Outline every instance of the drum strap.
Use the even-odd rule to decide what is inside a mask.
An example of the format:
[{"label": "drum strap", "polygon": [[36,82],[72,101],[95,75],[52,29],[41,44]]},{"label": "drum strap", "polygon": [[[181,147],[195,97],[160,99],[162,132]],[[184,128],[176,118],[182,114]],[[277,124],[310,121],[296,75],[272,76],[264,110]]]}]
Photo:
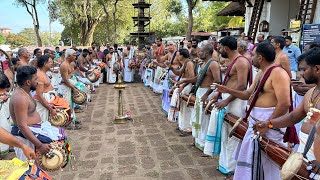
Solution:
[{"label": "drum strap", "polygon": [[245,118],[244,119],[245,122],[247,122],[247,120],[253,108],[254,107],[260,93],[266,81],[270,75],[273,69],[277,67],[281,67],[279,65],[276,65],[272,66],[268,69],[266,71],[262,77],[259,83],[256,87],[257,87],[255,91],[254,90],[252,100],[251,102],[248,109],[247,109]]},{"label": "drum strap", "polygon": [[[234,65],[240,57],[245,57],[241,55],[239,55],[239,56],[235,58],[233,62],[228,66],[224,79],[222,82],[222,85],[226,85],[226,84],[228,81],[230,73]],[[252,83],[252,63],[249,59],[245,58],[246,59],[247,59],[250,65],[249,72],[249,85],[253,84]],[[221,93],[219,91],[218,98],[222,97],[221,96]]]},{"label": "drum strap", "polygon": [[190,93],[196,94],[196,93],[198,89],[202,83],[204,79],[206,73],[209,67],[213,60],[214,59],[210,59],[201,71],[200,70],[199,76],[195,85],[196,86],[193,86],[191,91]]},{"label": "drum strap", "polygon": [[304,149],[303,156],[305,159],[308,159],[307,156],[306,156],[312,145],[313,144],[316,130],[316,126],[313,126],[309,133],[309,135]]},{"label": "drum strap", "polygon": [[191,62],[193,61],[189,60],[185,62],[183,66],[182,73],[179,77],[177,81],[177,82],[180,81],[180,80],[185,73],[186,67],[188,62],[191,61]]}]

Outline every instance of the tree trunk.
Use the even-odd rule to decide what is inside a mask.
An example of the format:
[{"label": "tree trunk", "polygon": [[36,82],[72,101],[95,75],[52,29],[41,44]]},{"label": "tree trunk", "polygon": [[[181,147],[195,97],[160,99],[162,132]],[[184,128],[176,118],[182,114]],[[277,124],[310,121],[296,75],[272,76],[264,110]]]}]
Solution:
[{"label": "tree trunk", "polygon": [[34,24],[34,28],[36,39],[37,47],[42,47],[42,42],[39,32],[39,26],[35,25]]},{"label": "tree trunk", "polygon": [[116,10],[118,9],[116,9],[118,1],[119,0],[116,0],[114,4],[114,14],[113,12],[114,18],[113,16],[114,20],[114,33],[113,44],[117,43],[116,42],[117,35],[116,26]]},{"label": "tree trunk", "polygon": [[37,45],[38,47],[42,47],[42,42],[39,32],[39,27],[40,29],[39,24],[38,15],[35,3],[34,1],[34,7],[33,5],[34,11],[34,20],[35,18],[34,30],[36,35],[36,39]]},{"label": "tree trunk", "polygon": [[192,10],[193,10],[192,0],[187,0],[188,2],[188,27],[186,36],[186,40],[189,40],[187,41],[191,40],[191,36],[193,25],[193,14]]},{"label": "tree trunk", "polygon": [[106,44],[110,42],[110,36],[109,21],[109,15],[107,12],[106,26]]},{"label": "tree trunk", "polygon": [[107,5],[105,4],[103,4],[104,11],[106,15],[106,40],[105,44],[106,44],[110,42],[110,36],[109,21],[109,14],[107,10]]},{"label": "tree trunk", "polygon": [[95,29],[99,22],[98,20],[94,20],[90,21],[88,20],[84,20],[86,21],[81,22],[80,26],[81,28],[80,33],[80,37],[81,45],[84,46],[91,46],[91,44],[93,40],[93,34]]}]

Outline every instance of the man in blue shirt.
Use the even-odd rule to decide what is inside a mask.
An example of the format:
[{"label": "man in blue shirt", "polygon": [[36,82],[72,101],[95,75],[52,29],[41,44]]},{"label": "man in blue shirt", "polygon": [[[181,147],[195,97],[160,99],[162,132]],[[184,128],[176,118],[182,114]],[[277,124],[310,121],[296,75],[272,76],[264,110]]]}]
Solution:
[{"label": "man in blue shirt", "polygon": [[296,45],[292,44],[292,38],[289,36],[287,36],[285,37],[286,45],[283,49],[283,52],[289,57],[290,61],[290,65],[292,77],[292,79],[296,79],[296,72],[298,71],[298,67],[297,58],[301,55],[301,51],[300,50]]}]

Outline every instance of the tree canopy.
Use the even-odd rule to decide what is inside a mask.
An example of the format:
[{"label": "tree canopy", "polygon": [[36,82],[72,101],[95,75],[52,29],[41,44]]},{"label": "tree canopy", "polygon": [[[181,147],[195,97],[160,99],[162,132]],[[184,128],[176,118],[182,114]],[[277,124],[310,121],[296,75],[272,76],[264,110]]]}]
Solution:
[{"label": "tree canopy", "polygon": [[[134,25],[132,17],[138,15],[138,10],[134,9],[132,4],[139,2],[137,0],[52,0],[48,4],[48,9],[51,21],[58,21],[65,27],[60,36],[55,33],[53,35],[53,45],[60,37],[64,41],[65,45],[83,45],[87,46],[94,42],[101,45],[108,43],[114,42],[122,44],[131,41],[130,33],[138,31]],[[217,13],[223,9],[229,3],[223,2],[203,2],[199,0],[147,0],[145,1],[152,4],[150,11],[151,20],[150,24],[146,26],[146,30],[154,32],[157,37],[186,36],[190,25],[188,2],[192,2],[194,6],[192,10],[193,21],[192,26],[192,31],[200,31],[213,32],[226,27],[236,27],[243,26],[242,17],[223,17],[217,16]],[[20,33],[13,35],[9,39],[21,39],[21,42],[25,42],[25,45],[36,44],[34,32],[33,35],[28,27]],[[49,36],[47,33],[39,32],[41,39]],[[48,44],[47,40],[43,39],[44,46]],[[145,15],[149,16],[149,10],[145,10]],[[22,35],[27,31],[29,36]],[[13,36],[21,36],[21,38],[13,38]],[[114,18],[115,8],[116,10],[115,23]],[[18,2],[22,2],[22,0],[15,0]],[[37,0],[38,3],[44,0]]]}]

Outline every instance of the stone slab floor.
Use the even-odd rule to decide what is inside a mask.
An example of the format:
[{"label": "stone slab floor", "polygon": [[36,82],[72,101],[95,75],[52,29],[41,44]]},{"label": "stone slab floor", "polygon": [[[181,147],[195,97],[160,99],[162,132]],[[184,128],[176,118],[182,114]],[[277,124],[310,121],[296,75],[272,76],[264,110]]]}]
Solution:
[{"label": "stone slab floor", "polygon": [[71,141],[71,146],[76,159],[72,164],[73,169],[70,164],[62,171],[48,172],[54,179],[68,180],[77,179],[89,179],[96,180],[119,179],[161,179],[168,180],[209,179],[214,180],[223,179],[224,176],[216,170],[217,164],[217,157],[212,158],[202,157],[202,152],[191,146],[192,141],[192,137],[180,137],[178,133],[175,129],[175,124],[167,121],[165,116],[161,109],[161,96],[153,93],[149,88],[145,87],[140,83],[133,83],[128,85],[123,94],[124,107],[124,111],[132,114],[134,121],[130,121],[126,124],[112,124],[113,119],[117,112],[118,91],[115,90],[112,85],[101,84],[97,89],[97,93],[92,95],[92,102],[88,104],[88,109],[81,113],[77,113],[77,117],[82,121],[82,129],[75,131],[67,131]]}]

